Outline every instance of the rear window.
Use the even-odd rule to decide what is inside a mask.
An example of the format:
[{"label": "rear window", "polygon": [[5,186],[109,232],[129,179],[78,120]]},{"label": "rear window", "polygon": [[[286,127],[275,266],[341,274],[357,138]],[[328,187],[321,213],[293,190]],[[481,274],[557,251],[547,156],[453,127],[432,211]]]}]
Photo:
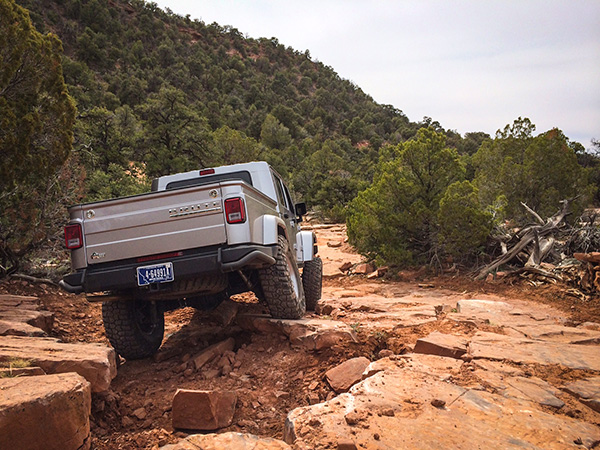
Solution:
[{"label": "rear window", "polygon": [[237,180],[241,180],[251,185],[253,185],[250,173],[247,171],[240,171],[238,172],[234,172],[221,174],[209,175],[179,181],[175,181],[167,184],[166,189],[169,190],[204,185],[224,181]]}]

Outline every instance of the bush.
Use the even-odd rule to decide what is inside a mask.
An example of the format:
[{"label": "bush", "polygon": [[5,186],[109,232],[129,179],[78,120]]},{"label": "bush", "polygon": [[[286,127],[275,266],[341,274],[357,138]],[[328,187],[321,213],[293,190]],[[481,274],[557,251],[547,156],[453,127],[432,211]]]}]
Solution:
[{"label": "bush", "polygon": [[466,262],[471,260],[483,251],[484,244],[492,229],[492,214],[481,207],[478,198],[478,190],[468,181],[456,182],[449,186],[440,202],[438,217],[439,229],[438,240],[442,250],[456,260]]},{"label": "bush", "polygon": [[445,136],[429,128],[421,128],[414,139],[398,146],[393,157],[381,163],[376,173],[373,185],[360,193],[349,205],[347,219],[349,239],[358,251],[383,263],[400,265],[426,261],[437,246],[438,212],[441,199],[449,185],[464,178],[464,169],[455,150],[445,147]]}]

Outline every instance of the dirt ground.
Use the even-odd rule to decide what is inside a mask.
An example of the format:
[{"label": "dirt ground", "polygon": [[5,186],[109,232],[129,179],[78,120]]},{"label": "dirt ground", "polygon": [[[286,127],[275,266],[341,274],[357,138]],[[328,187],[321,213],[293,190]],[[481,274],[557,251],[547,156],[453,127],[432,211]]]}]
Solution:
[{"label": "dirt ground", "polygon": [[[177,388],[233,390],[239,395],[233,426],[219,431],[240,431],[282,439],[286,415],[294,408],[334,397],[334,393],[324,380],[324,372],[352,356],[364,356],[376,360],[381,349],[389,349],[398,355],[414,345],[417,339],[437,330],[456,333],[456,326],[443,321],[418,326],[401,328],[385,334],[358,330],[359,343],[317,352],[293,347],[285,336],[248,333],[237,326],[221,327],[210,314],[187,308],[166,314],[166,331],[160,358],[123,362],[109,392],[94,396],[92,408],[92,449],[154,449],[165,444],[175,442],[188,433],[172,430],[170,410],[173,396]],[[454,274],[436,277],[419,275],[418,279],[400,281],[376,279],[371,281],[360,275],[347,276],[336,270],[340,258],[323,257],[331,275],[324,278],[324,287],[356,290],[371,293],[421,285],[425,292],[429,287],[454,292],[473,299],[482,294],[494,294],[500,297],[549,304],[563,311],[570,323],[600,322],[600,301],[597,297],[586,302],[566,294],[566,287],[558,285],[530,286],[520,280],[485,282],[475,282],[471,278]],[[55,323],[52,335],[66,342],[99,342],[108,344],[103,328],[100,305],[88,303],[84,296],[68,294],[51,285],[37,284],[14,279],[0,284],[0,293],[38,296],[47,309],[55,313]],[[199,372],[189,371],[190,358],[207,346],[232,336],[236,343],[236,352],[230,363],[233,371],[223,374],[222,362],[214,361]],[[530,367],[539,378],[566,380],[580,377],[575,371]],[[327,247],[327,252],[352,252],[346,244],[338,249],[330,248],[325,244],[333,237],[343,242],[344,235],[330,230],[320,241],[320,245]],[[262,310],[261,305],[245,302],[243,310]],[[462,324],[461,334],[468,335],[478,330]],[[588,420],[596,424],[599,418],[592,416]],[[465,383],[470,375],[465,373]]]}]

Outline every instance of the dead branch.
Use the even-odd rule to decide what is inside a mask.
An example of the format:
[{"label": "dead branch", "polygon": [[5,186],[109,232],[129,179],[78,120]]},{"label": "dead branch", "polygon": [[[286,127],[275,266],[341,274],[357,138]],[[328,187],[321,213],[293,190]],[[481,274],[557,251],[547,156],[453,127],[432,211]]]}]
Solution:
[{"label": "dead branch", "polygon": [[44,284],[48,284],[56,286],[58,286],[59,285],[55,282],[49,279],[43,278],[39,278],[23,274],[14,274],[10,275],[11,278],[15,278],[34,283]]},{"label": "dead branch", "polygon": [[522,202],[520,202],[523,207],[531,214],[532,214],[537,221],[542,225],[546,224],[545,223],[545,221],[533,210],[529,207],[528,207],[526,203]]},{"label": "dead branch", "polygon": [[491,263],[480,270],[476,279],[482,279],[486,277],[488,273],[495,271],[502,265],[508,263],[533,242],[536,241],[538,242],[536,246],[538,256],[534,259],[541,259],[541,250],[539,244],[539,238],[547,236],[557,230],[558,226],[564,219],[568,213],[570,202],[569,200],[564,200],[561,210],[544,222],[542,219],[543,225],[533,225],[525,228],[518,233],[519,241],[511,249]]}]

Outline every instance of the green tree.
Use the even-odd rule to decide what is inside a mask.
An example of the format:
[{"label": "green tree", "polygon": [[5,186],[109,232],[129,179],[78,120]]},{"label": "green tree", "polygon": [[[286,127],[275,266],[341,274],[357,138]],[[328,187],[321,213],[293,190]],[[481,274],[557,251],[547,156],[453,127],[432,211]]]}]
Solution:
[{"label": "green tree", "polygon": [[290,145],[291,139],[289,129],[282,124],[276,117],[271,114],[268,114],[263,122],[260,135],[261,139],[261,143],[273,149],[281,150]]},{"label": "green tree", "polygon": [[233,164],[254,161],[258,159],[261,152],[261,147],[255,140],[247,136],[243,133],[232,129],[226,126],[224,126],[212,133],[212,139],[209,146],[210,162],[211,166],[227,164]]},{"label": "green tree", "polygon": [[62,196],[60,169],[69,156],[72,142],[72,132],[76,109],[64,82],[61,65],[62,44],[54,34],[42,35],[34,29],[27,11],[12,0],[0,0],[0,155],[0,210],[0,244],[1,272],[5,271],[8,265],[16,265],[22,257],[41,244],[46,243],[58,220],[62,220],[64,211],[55,204]]},{"label": "green tree", "polygon": [[208,153],[209,128],[206,119],[200,116],[195,109],[188,105],[185,94],[181,90],[171,87],[164,87],[156,94],[150,95],[147,101],[138,108],[140,114],[143,121],[144,134],[141,147],[142,154],[139,160],[145,161],[148,176],[152,177],[191,170],[196,167],[206,167],[210,157]]},{"label": "green tree", "polygon": [[33,28],[27,11],[11,0],[1,0],[0,5],[0,148],[2,155],[0,162],[0,187],[4,191],[33,178],[45,178],[54,173],[68,157],[72,141],[72,130],[75,117],[75,107],[64,82],[61,66],[62,44],[54,34],[42,35]]},{"label": "green tree", "polygon": [[486,205],[505,203],[506,218],[521,222],[530,220],[530,216],[521,205],[522,201],[543,217],[552,215],[559,207],[559,200],[580,196],[575,208],[580,209],[589,201],[591,190],[588,184],[586,171],[578,164],[576,155],[563,133],[556,129],[551,130],[536,137],[532,136],[536,126],[527,119],[519,118],[512,124],[497,132],[494,140],[484,142],[473,158],[473,163],[476,170],[475,183],[479,190],[481,202]]},{"label": "green tree", "polygon": [[376,173],[373,185],[360,193],[349,205],[347,220],[350,242],[363,254],[391,264],[405,264],[417,261],[424,261],[437,246],[438,213],[440,201],[449,185],[464,178],[464,171],[456,151],[445,146],[445,136],[429,128],[421,128],[414,139],[398,146],[393,159],[381,163]]}]

